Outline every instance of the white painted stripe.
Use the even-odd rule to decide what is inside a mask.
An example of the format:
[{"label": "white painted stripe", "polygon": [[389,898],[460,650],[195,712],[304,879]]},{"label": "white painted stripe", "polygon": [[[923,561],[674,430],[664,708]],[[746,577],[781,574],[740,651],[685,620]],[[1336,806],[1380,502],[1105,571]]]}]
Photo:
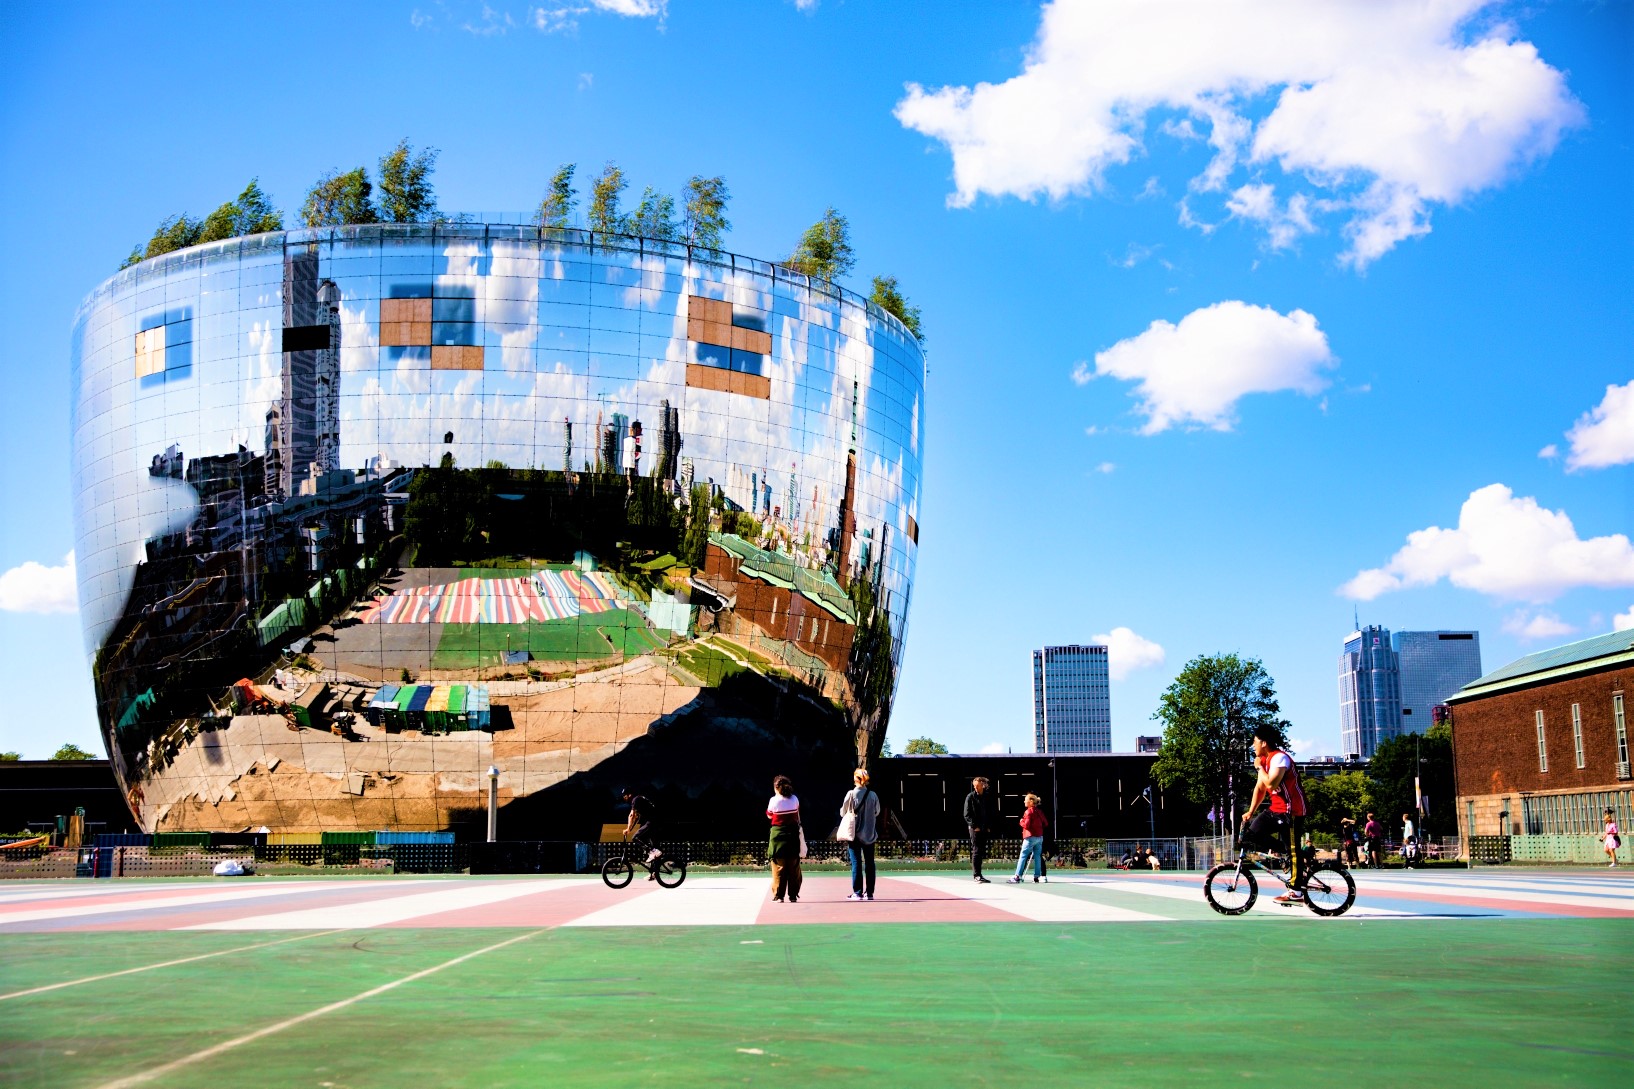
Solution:
[{"label": "white painted stripe", "polygon": [[1075,897],[1055,895],[1039,889],[997,882],[985,885],[974,885],[966,879],[926,876],[897,877],[932,890],[946,893],[1035,921],[1065,922],[1070,921],[1170,921],[1166,917],[1103,904]]},{"label": "white painted stripe", "polygon": [[1524,888],[1497,888],[1474,884],[1457,884],[1439,881],[1432,883],[1403,879],[1374,878],[1370,876],[1357,882],[1359,889],[1365,892],[1377,891],[1388,895],[1437,894],[1462,897],[1474,900],[1518,900],[1541,906],[1560,906],[1606,908],[1634,912],[1634,896],[1611,897],[1574,895],[1541,891]]},{"label": "white painted stripe", "polygon": [[437,890],[385,897],[365,902],[286,911],[200,924],[178,929],[215,931],[228,930],[349,929],[376,927],[446,912],[455,912],[581,884],[575,881],[530,879],[483,883],[478,885],[443,886]]},{"label": "white painted stripe", "polygon": [[[643,891],[639,880],[629,892],[631,898],[611,907],[596,911],[569,922],[565,926],[658,926],[753,925],[768,902],[770,886],[769,878],[761,876],[689,878],[679,889],[667,890],[648,883]],[[766,909],[793,910],[784,905],[772,904]]]},{"label": "white painted stripe", "polygon": [[21,903],[92,896],[112,896],[147,891],[165,891],[178,892],[221,886],[223,879],[194,882],[140,882],[127,879],[62,879],[56,888],[43,888],[37,885],[24,889],[8,889],[0,893],[0,904]]},{"label": "white painted stripe", "polygon": [[482,955],[517,943],[546,932],[539,930],[513,937],[457,957],[402,978],[261,1029],[201,1050],[168,1063],[102,1085],[99,1089],[126,1089],[153,1081],[187,1065],[214,1057],[231,1049],[268,1036],[313,1019],[318,1018]]},{"label": "white painted stripe", "polygon": [[1066,879],[1052,878],[1052,883],[1071,885],[1155,897],[1186,901],[1206,906],[1200,877],[1195,886],[1189,887],[1173,883],[1129,880],[1123,879],[1072,878]]},{"label": "white painted stripe", "polygon": [[0,995],[0,1001],[53,991],[69,987],[172,966],[253,950],[340,932],[332,931],[312,933],[176,959],[78,979],[45,985]]},{"label": "white painted stripe", "polygon": [[0,910],[0,926],[26,922],[74,918],[176,908],[238,900],[283,895],[304,891],[332,890],[346,886],[342,883],[295,882],[274,885],[222,886],[213,891],[173,896],[15,911]]}]

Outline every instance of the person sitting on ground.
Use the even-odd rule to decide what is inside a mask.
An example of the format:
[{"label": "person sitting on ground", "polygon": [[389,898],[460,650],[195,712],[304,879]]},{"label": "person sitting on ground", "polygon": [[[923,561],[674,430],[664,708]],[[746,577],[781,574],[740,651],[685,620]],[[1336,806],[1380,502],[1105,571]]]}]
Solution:
[{"label": "person sitting on ground", "polygon": [[1161,869],[1161,858],[1155,853],[1148,850],[1146,854],[1146,863],[1150,870],[1156,871]]}]

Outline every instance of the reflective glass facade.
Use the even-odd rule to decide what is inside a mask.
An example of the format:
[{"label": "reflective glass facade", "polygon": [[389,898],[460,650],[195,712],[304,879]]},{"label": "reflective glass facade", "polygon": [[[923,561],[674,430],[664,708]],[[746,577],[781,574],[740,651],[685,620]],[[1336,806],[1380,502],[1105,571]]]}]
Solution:
[{"label": "reflective glass facade", "polygon": [[1426,733],[1433,724],[1433,710],[1464,686],[1478,679],[1482,674],[1479,639],[1477,631],[1397,631],[1392,637],[1399,664],[1402,721],[1402,733]]},{"label": "reflective glass facade", "polygon": [[1353,754],[1370,759],[1380,742],[1397,736],[1401,731],[1401,676],[1397,653],[1393,648],[1389,629],[1368,625],[1348,637],[1338,663],[1338,680],[1341,714],[1341,741],[1346,755]]},{"label": "reflective glass facade", "polygon": [[707,811],[711,792],[764,798],[773,772],[849,767],[882,741],[900,661],[918,542],[924,367],[920,346],[897,320],[859,298],[758,261],[657,242],[533,228],[467,225],[357,227],[258,235],[146,260],[103,284],[81,306],[72,343],[77,560],[83,623],[107,750],[145,829],[434,830],[480,821],[492,763],[513,838],[580,838],[603,821],[614,786],[631,784]]}]

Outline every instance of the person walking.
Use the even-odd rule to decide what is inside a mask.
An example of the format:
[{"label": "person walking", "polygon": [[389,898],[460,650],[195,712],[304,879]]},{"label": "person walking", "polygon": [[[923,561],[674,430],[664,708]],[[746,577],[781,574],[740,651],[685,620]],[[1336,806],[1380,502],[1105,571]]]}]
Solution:
[{"label": "person walking", "polygon": [[1359,835],[1354,818],[1344,817],[1340,823],[1341,860],[1353,867],[1358,866],[1358,841]]},{"label": "person walking", "polygon": [[1603,815],[1605,820],[1604,831],[1601,837],[1605,851],[1608,857],[1608,868],[1615,868],[1617,864],[1615,854],[1620,845],[1620,832],[1615,816],[1615,811],[1611,808],[1606,808]]},{"label": "person walking", "polygon": [[1030,857],[1034,870],[1033,882],[1037,883],[1041,880],[1047,882],[1042,869],[1044,834],[1048,821],[1041,809],[1041,798],[1036,794],[1030,793],[1025,796],[1025,810],[1019,821],[1022,835],[1022,845],[1015,873],[1007,883],[1020,883]]},{"label": "person walking", "polygon": [[869,772],[858,768],[854,773],[854,788],[845,795],[841,805],[839,830],[836,838],[849,843],[852,887],[848,900],[873,900],[876,882],[875,847],[880,806],[878,795],[869,788]]},{"label": "person walking", "polygon": [[772,873],[773,899],[777,902],[798,902],[802,883],[801,859],[804,853],[805,843],[801,826],[798,798],[794,794],[791,779],[780,775],[774,779],[774,791],[767,808],[770,830],[767,853]]},{"label": "person walking", "polygon": [[980,883],[990,883],[981,873],[989,840],[994,830],[995,812],[988,790],[990,783],[986,777],[977,777],[972,780],[972,790],[966,797],[963,810],[970,837],[973,880]]}]

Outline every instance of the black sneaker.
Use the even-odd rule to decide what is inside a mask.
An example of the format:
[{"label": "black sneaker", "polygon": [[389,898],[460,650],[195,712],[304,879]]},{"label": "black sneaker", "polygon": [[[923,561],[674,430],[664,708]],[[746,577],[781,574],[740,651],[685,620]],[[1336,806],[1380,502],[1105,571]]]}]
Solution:
[{"label": "black sneaker", "polygon": [[988,879],[981,875],[977,875],[974,877],[974,881],[980,883],[990,883]]}]

